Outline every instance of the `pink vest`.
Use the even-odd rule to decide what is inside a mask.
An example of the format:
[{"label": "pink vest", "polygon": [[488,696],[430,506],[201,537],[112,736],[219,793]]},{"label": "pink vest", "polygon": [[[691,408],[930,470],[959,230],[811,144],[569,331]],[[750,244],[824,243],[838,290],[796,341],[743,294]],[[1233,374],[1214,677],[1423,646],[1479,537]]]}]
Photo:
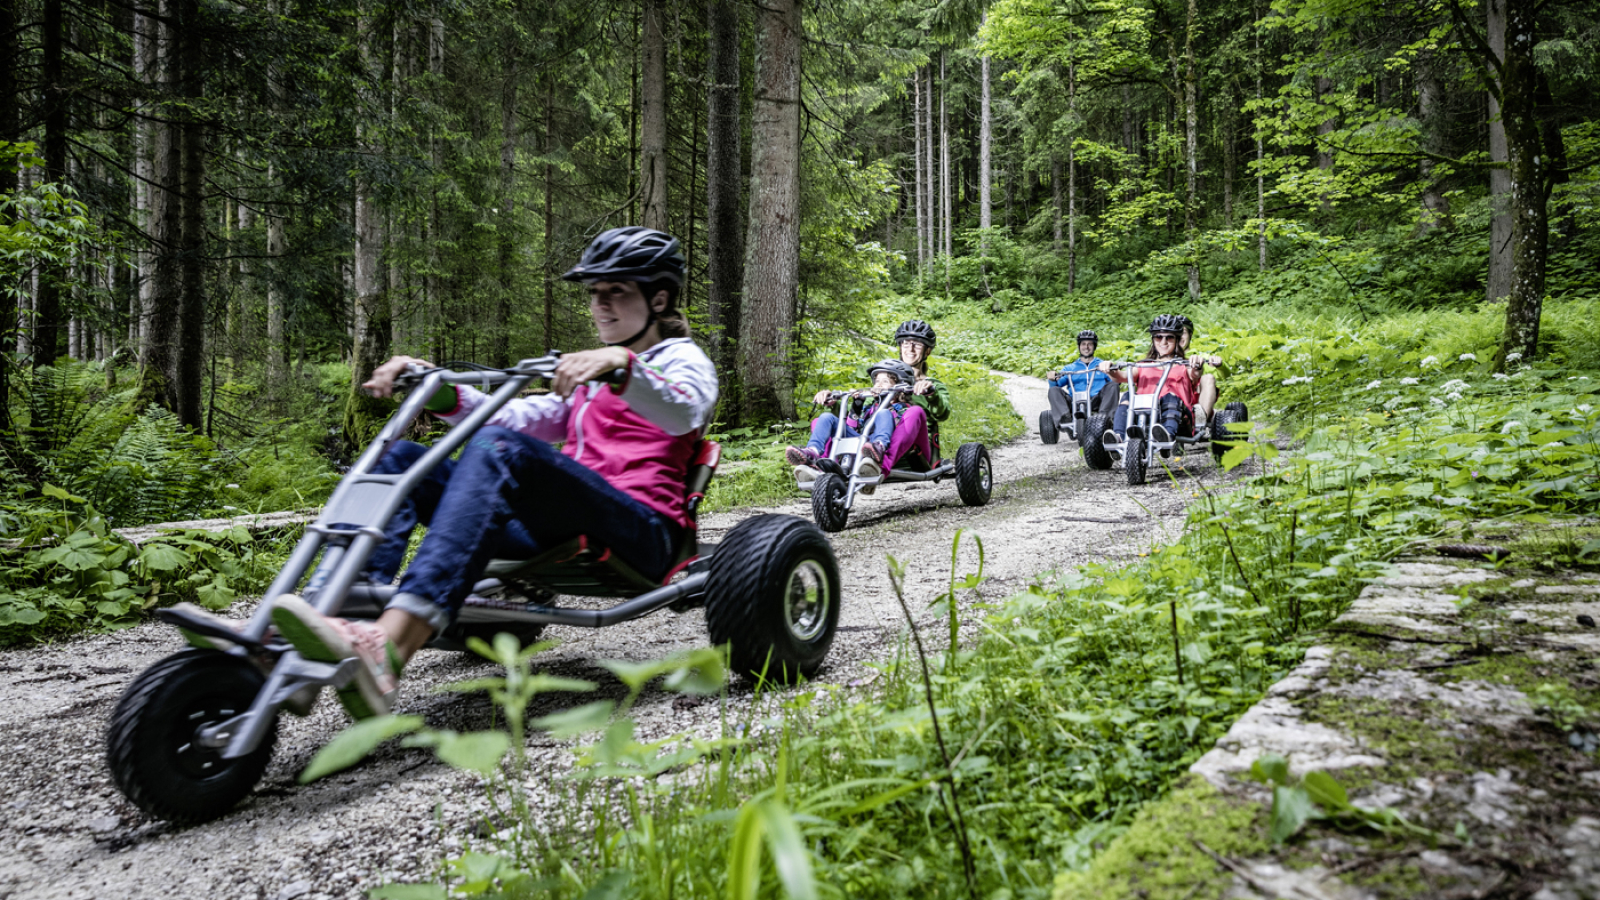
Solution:
[{"label": "pink vest", "polygon": [[[1172,366],[1161,395],[1175,395],[1188,407],[1194,407],[1197,397],[1190,370],[1187,365]],[[1155,367],[1137,368],[1131,370],[1138,393],[1145,394],[1155,391],[1164,373],[1162,368]]]},{"label": "pink vest", "polygon": [[590,398],[588,385],[581,385],[573,394],[572,411],[567,420],[566,439],[562,452],[602,476],[608,483],[684,528],[688,526],[684,495],[687,469],[701,435],[696,431],[673,437],[633,410],[609,385],[601,388]]}]

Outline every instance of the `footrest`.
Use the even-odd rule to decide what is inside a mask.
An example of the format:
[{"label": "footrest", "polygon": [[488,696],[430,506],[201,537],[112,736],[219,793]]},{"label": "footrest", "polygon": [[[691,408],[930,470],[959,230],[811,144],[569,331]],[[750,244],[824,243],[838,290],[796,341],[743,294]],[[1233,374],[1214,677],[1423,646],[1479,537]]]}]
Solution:
[{"label": "footrest", "polygon": [[266,650],[264,645],[247,639],[238,632],[207,619],[192,615],[182,610],[168,608],[157,610],[156,616],[160,621],[179,628],[185,631],[243,646],[255,651]]}]

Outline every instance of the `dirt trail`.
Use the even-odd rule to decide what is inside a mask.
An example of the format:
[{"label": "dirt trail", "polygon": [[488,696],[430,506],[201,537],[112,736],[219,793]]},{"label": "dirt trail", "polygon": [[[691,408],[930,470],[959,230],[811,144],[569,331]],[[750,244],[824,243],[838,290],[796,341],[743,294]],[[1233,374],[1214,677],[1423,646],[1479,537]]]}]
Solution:
[{"label": "dirt trail", "polygon": [[[284,717],[273,762],[255,794],[228,816],[203,826],[180,830],[142,817],[111,785],[103,759],[103,729],[122,688],[144,668],[183,646],[172,629],[153,623],[114,634],[85,637],[41,648],[0,654],[0,846],[0,899],[17,898],[357,898],[379,882],[425,878],[441,857],[459,850],[480,830],[486,803],[474,777],[447,769],[423,751],[387,746],[362,766],[314,785],[298,786],[293,777],[347,721],[337,703],[326,697],[309,718]],[[1118,472],[1090,472],[1071,444],[1044,446],[1033,431],[993,452],[995,495],[985,508],[963,507],[952,483],[890,487],[859,501],[846,530],[831,537],[845,576],[841,626],[822,680],[843,685],[863,685],[875,672],[863,663],[884,657],[904,625],[885,573],[887,552],[907,563],[907,599],[916,610],[943,590],[949,576],[951,537],[959,528],[982,537],[987,555],[982,597],[996,601],[1022,588],[1039,573],[1094,561],[1123,559],[1177,536],[1191,487],[1160,480],[1132,490]],[[563,642],[538,660],[551,673],[609,682],[598,660],[655,657],[706,643],[703,615],[693,611],[678,616],[666,612],[599,632],[551,627],[546,636]],[[491,711],[485,697],[432,693],[434,686],[488,673],[490,667],[458,654],[423,653],[408,669],[399,711],[423,714],[433,726],[466,730],[491,727]],[[720,718],[716,702],[694,705],[653,693],[636,710],[642,739],[690,730],[713,733]],[[997,372],[1017,412],[1033,427],[1045,405],[1043,380]],[[536,735],[529,743],[536,789],[569,768],[570,747]],[[753,510],[709,516],[702,530],[713,542]],[[809,498],[797,493],[795,502],[770,510],[809,517]],[[1207,460],[1196,460],[1191,475],[1207,483],[1220,476]],[[963,573],[976,567],[976,551],[963,550]],[[749,703],[749,692],[736,687],[729,704]],[[553,699],[533,712],[541,714],[561,708]],[[243,617],[252,604],[240,604],[232,614]]]}]

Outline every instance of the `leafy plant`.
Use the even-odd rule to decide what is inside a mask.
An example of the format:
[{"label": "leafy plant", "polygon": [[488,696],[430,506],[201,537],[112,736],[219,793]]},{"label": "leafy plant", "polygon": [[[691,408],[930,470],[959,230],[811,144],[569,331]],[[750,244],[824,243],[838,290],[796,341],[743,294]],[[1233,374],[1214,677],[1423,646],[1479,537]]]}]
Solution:
[{"label": "leafy plant", "polygon": [[1424,838],[1434,847],[1445,837],[1434,831],[1414,824],[1392,808],[1359,806],[1351,802],[1344,787],[1326,771],[1312,770],[1293,780],[1287,760],[1278,754],[1267,754],[1251,764],[1250,776],[1259,783],[1271,785],[1273,793],[1269,830],[1272,841],[1279,845],[1293,837],[1311,821],[1327,821],[1344,828],[1370,828],[1383,833]]}]

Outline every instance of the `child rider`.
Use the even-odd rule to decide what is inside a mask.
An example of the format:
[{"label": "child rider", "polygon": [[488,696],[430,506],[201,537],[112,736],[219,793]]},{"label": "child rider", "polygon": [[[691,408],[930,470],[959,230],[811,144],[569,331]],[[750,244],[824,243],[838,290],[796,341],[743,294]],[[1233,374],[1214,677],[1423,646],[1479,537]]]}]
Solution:
[{"label": "child rider", "polygon": [[[1196,397],[1192,367],[1181,363],[1178,347],[1180,324],[1176,315],[1163,314],[1156,316],[1149,327],[1152,343],[1144,361],[1180,360],[1178,365],[1140,367],[1111,371],[1109,362],[1100,362],[1100,370],[1119,383],[1127,383],[1132,372],[1133,392],[1143,395],[1155,393],[1159,384],[1161,393],[1156,402],[1156,414],[1150,437],[1154,442],[1165,443],[1181,432],[1182,423],[1191,416]],[[1107,444],[1118,444],[1126,433],[1129,404],[1122,404],[1116,410],[1112,429],[1106,432],[1104,439]]]},{"label": "child rider", "polygon": [[1107,399],[1098,396],[1111,379],[1099,369],[1101,361],[1094,357],[1099,340],[1095,331],[1085,330],[1078,333],[1076,339],[1079,357],[1059,370],[1057,378],[1049,380],[1048,398],[1050,409],[1058,424],[1072,417],[1072,410],[1067,388],[1074,395],[1088,391],[1094,399],[1091,403],[1091,413],[1102,412],[1101,405]]},{"label": "child rider", "polygon": [[[358,720],[388,712],[397,693],[400,667],[453,619],[492,557],[527,557],[583,534],[606,546],[647,577],[663,576],[673,563],[687,523],[683,484],[692,455],[717,401],[718,387],[714,364],[688,337],[687,323],[676,307],[685,264],[676,239],[660,231],[626,226],[599,234],[564,279],[588,283],[590,312],[603,347],[562,356],[548,395],[512,399],[464,446],[458,461],[439,466],[414,492],[386,528],[386,539],[368,563],[368,577],[379,583],[391,583],[403,560],[410,531],[420,522],[428,525],[427,535],[377,622],[349,621],[323,615],[299,597],[288,593],[273,600],[273,625],[307,659],[332,662],[357,657],[356,678],[339,692],[342,704]],[[487,397],[471,387],[446,387],[427,403],[431,412],[454,425]],[[363,387],[378,397],[391,396],[396,378],[410,365],[432,366],[425,361],[399,355],[378,367]],[[425,452],[420,445],[398,441],[386,454],[379,471],[402,472]],[[622,385],[607,385],[593,379],[619,368],[628,373]]]},{"label": "child rider", "polygon": [[[1195,428],[1198,433],[1210,419],[1219,395],[1219,388],[1215,375],[1204,371],[1206,365],[1217,366],[1222,362],[1218,356],[1203,356],[1190,359],[1190,365],[1198,377],[1197,386],[1197,399],[1195,407]],[[1187,316],[1178,315],[1180,330],[1178,343],[1180,355],[1187,357],[1194,332],[1194,325]]]},{"label": "child rider", "polygon": [[[864,458],[859,472],[866,477],[874,477],[883,471],[881,463],[897,424],[908,408],[905,395],[889,396],[888,392],[898,384],[913,384],[915,375],[911,367],[897,360],[883,360],[869,368],[872,386],[847,396],[872,399],[859,413],[847,416],[844,423],[845,437],[861,436],[864,428],[866,437],[862,450]],[[793,466],[797,484],[804,485],[815,480],[820,473],[815,464],[819,458],[826,456],[839,422],[838,415],[825,411],[812,421],[809,443],[803,447],[787,447],[785,460]],[[821,390],[813,399],[817,405],[832,407],[838,398],[831,391]]]}]

